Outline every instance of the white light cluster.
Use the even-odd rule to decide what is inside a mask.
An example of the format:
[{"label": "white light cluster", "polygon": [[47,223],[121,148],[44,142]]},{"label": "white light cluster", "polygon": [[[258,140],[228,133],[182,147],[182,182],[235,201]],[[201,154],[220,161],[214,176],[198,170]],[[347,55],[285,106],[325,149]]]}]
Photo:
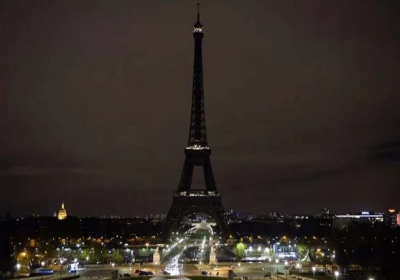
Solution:
[{"label": "white light cluster", "polygon": [[201,150],[208,149],[206,150],[211,149],[207,146],[203,146],[196,144],[194,145],[193,145],[186,147],[186,149],[193,150]]},{"label": "white light cluster", "polygon": [[193,29],[193,33],[196,33],[203,32],[203,28],[196,27]]},{"label": "white light cluster", "polygon": [[176,193],[176,196],[217,196],[220,194],[214,191],[198,192],[187,192],[186,191],[182,192]]}]

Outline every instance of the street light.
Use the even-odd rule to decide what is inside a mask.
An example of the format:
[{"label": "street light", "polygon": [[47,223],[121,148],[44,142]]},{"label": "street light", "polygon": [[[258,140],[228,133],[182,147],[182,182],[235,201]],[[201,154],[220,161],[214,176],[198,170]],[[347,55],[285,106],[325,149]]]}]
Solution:
[{"label": "street light", "polygon": [[279,260],[277,259],[275,260],[276,264],[276,275],[278,275],[278,266]]},{"label": "street light", "polygon": [[266,266],[265,268],[266,264],[266,259],[264,256],[263,267],[263,278],[267,277],[265,276],[266,274]]},{"label": "street light", "polygon": [[62,279],[62,265],[63,261],[64,260],[60,259],[60,279]]},{"label": "street light", "polygon": [[[43,266],[44,268],[45,263],[43,260],[41,263],[42,268]],[[43,273],[42,275],[42,280],[43,278]]]},{"label": "street light", "polygon": [[271,261],[272,260],[268,259],[270,270],[270,278],[269,276],[270,280],[272,279],[272,266]]},{"label": "street light", "polygon": [[296,263],[297,274],[298,273],[299,273],[300,268],[300,264],[298,263]]},{"label": "street light", "polygon": [[286,280],[287,280],[288,272],[289,267],[288,266],[288,261],[285,261],[286,277]]},{"label": "street light", "polygon": [[313,275],[314,280],[315,279],[315,275],[316,267],[314,266],[312,267]]},{"label": "street light", "polygon": [[17,276],[19,276],[19,269],[21,268],[21,264],[17,263],[16,268],[17,266]]},{"label": "street light", "polygon": [[339,271],[335,271],[334,274],[336,278],[336,280],[337,280],[339,275]]}]

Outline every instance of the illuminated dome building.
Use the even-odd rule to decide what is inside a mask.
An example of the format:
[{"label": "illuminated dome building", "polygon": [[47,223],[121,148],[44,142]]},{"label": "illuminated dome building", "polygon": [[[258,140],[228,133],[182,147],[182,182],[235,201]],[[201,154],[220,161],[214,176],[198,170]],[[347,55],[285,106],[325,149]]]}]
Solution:
[{"label": "illuminated dome building", "polygon": [[58,219],[61,220],[66,219],[67,217],[67,212],[64,206],[64,201],[61,205],[61,208],[58,213]]}]

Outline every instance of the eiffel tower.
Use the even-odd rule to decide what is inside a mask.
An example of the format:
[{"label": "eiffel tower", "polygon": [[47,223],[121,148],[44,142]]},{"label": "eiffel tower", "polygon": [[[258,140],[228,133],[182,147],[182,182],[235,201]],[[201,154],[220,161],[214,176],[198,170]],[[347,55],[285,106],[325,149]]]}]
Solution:
[{"label": "eiffel tower", "polygon": [[[178,228],[183,218],[192,213],[203,213],[208,215],[214,219],[223,235],[226,235],[226,224],[223,215],[225,211],[222,205],[220,192],[216,188],[215,182],[210,160],[211,150],[208,145],[207,141],[204,100],[203,79],[202,46],[202,42],[204,35],[203,30],[203,26],[200,22],[200,16],[198,8],[197,20],[193,28],[193,35],[195,44],[194,51],[193,83],[192,94],[191,116],[188,141],[188,145],[184,150],[186,156],[179,185],[178,190],[174,192],[172,205],[165,221],[163,234],[166,239]],[[191,188],[193,172],[195,166],[203,168],[205,181],[205,189],[197,190]]]}]

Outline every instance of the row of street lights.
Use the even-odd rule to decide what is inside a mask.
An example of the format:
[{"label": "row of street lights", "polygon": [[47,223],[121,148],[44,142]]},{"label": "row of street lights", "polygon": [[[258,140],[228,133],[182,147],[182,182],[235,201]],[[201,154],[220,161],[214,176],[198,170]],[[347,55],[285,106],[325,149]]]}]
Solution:
[{"label": "row of street lights", "polygon": [[[288,261],[285,261],[285,265],[286,275],[286,280],[287,280],[289,267],[288,266]],[[317,279],[315,277],[316,268],[314,265],[312,268],[313,275],[313,279]],[[278,276],[278,266],[279,260],[277,259],[275,260],[276,266],[276,273]],[[338,280],[339,275],[339,271],[335,271],[334,273],[336,280]],[[300,265],[298,264],[296,264],[296,268],[299,269],[300,267]],[[374,280],[373,278],[369,278],[368,280]],[[265,268],[263,268],[264,274],[265,272]],[[240,262],[239,264],[239,269],[240,267]]]},{"label": "row of street lights", "polygon": [[[316,267],[314,265],[312,268],[313,275],[313,279],[316,279],[315,276]],[[334,273],[336,280],[338,280],[339,275],[339,271],[336,270]],[[369,280],[371,280],[370,278]]]}]

